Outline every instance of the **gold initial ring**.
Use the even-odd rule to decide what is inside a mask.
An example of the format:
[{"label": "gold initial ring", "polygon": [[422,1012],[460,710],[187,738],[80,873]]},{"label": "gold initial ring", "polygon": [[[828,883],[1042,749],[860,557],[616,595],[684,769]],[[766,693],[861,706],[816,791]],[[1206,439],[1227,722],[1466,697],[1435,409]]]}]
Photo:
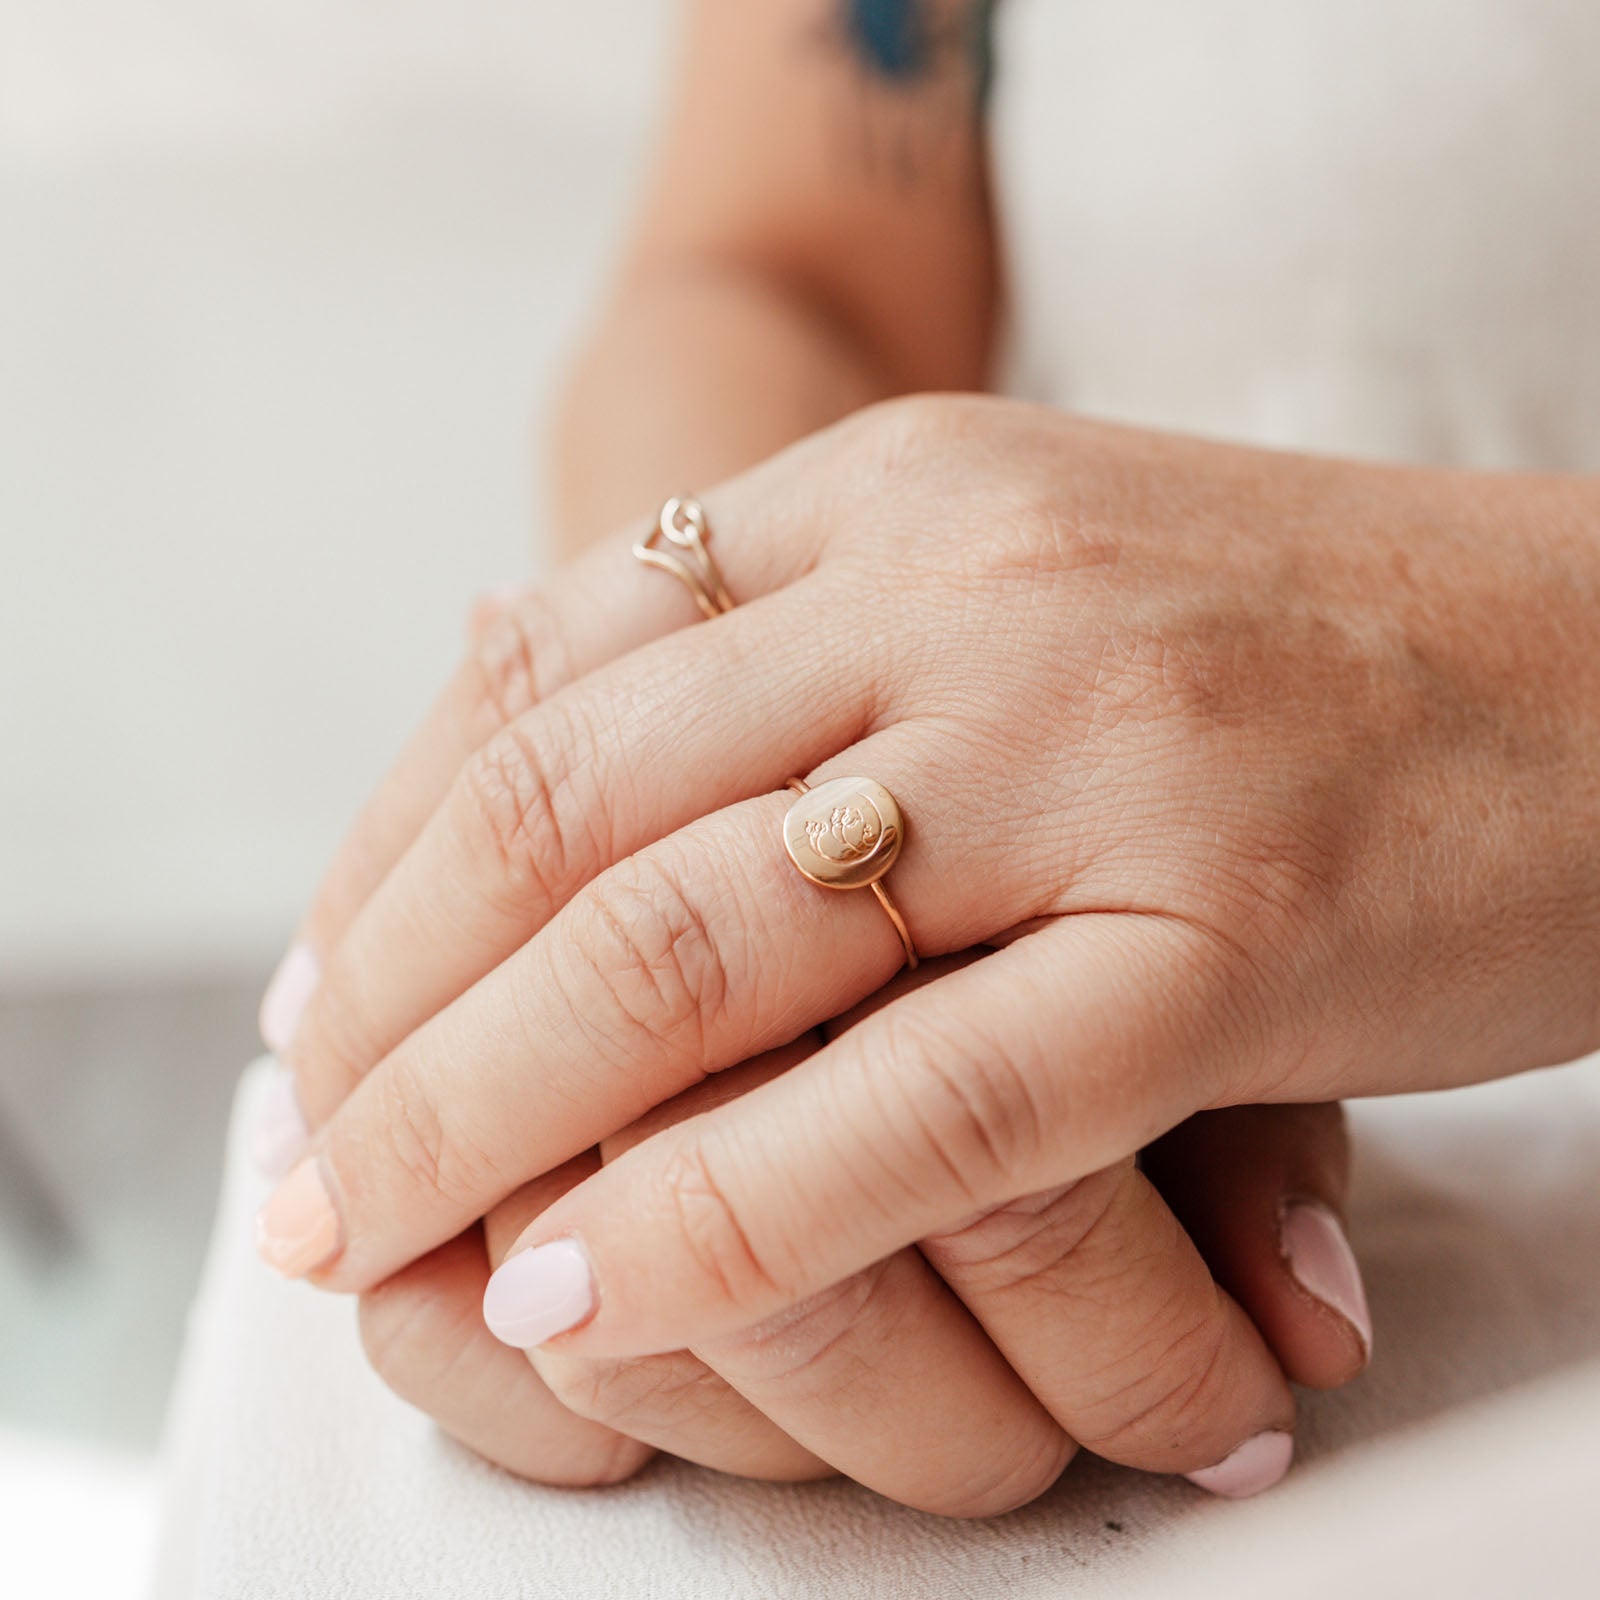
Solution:
[{"label": "gold initial ring", "polygon": [[869,778],[844,777],[826,781],[813,788],[797,777],[786,786],[798,796],[786,814],[783,825],[784,846],[793,864],[808,881],[832,890],[870,889],[888,916],[902,944],[908,970],[916,968],[919,960],[904,920],[881,882],[896,860],[904,840],[904,824],[898,803],[887,789]]},{"label": "gold initial ring", "polygon": [[735,604],[725,585],[719,569],[705,543],[709,533],[703,508],[695,498],[684,495],[667,498],[660,510],[655,526],[644,541],[634,544],[631,551],[637,560],[668,573],[687,587],[705,618],[712,619],[733,609]]}]

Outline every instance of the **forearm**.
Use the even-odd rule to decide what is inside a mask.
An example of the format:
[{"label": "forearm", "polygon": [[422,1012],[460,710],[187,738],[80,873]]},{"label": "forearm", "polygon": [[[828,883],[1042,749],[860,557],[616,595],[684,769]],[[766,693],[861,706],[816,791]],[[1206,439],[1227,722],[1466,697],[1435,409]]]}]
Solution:
[{"label": "forearm", "polygon": [[981,388],[989,375],[1002,274],[990,200],[983,108],[988,76],[990,7],[979,0],[930,0],[888,20],[816,0],[691,0],[655,163],[617,287],[566,388],[553,439],[554,545],[562,554],[643,514],[677,491],[705,488],[871,401],[914,390]]},{"label": "forearm", "polygon": [[754,270],[706,266],[647,269],[623,285],[575,367],[560,405],[552,442],[553,542],[562,556],[633,518],[648,514],[667,494],[709,486],[807,434],[899,389],[857,335],[825,306]]}]

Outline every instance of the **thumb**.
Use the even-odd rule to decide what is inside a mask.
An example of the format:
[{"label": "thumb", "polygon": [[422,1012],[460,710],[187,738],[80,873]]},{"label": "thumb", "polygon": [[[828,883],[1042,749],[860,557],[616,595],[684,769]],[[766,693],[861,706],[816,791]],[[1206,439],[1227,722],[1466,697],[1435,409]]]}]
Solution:
[{"label": "thumb", "polygon": [[526,1348],[558,1336],[573,1354],[624,1357],[685,1348],[750,1327],[929,1234],[948,1230],[981,1209],[1085,1175],[1120,1160],[1215,1096],[1221,1077],[1205,1065],[1229,1060],[1224,1021],[1238,1009],[1216,1003],[1216,969],[1208,943],[1174,920],[1106,912],[1065,918],[884,1007],[803,1064],[738,1100],[654,1135],[568,1193],[526,1229],[492,1281],[485,1312],[496,1336]]}]

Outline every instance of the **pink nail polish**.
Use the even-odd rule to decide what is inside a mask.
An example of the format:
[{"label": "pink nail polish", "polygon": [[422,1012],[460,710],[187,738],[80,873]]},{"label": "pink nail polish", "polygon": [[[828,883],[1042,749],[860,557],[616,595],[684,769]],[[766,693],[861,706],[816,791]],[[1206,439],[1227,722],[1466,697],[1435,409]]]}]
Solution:
[{"label": "pink nail polish", "polygon": [[262,1176],[275,1180],[284,1176],[303,1152],[309,1136],[308,1128],[299,1104],[293,1076],[286,1068],[275,1065],[260,1098],[252,1142],[252,1155],[255,1166]]},{"label": "pink nail polish", "polygon": [[258,1019],[261,1036],[269,1049],[278,1054],[285,1053],[292,1042],[307,1004],[320,981],[320,963],[311,948],[298,940],[289,947],[274,974],[262,999]]},{"label": "pink nail polish", "polygon": [[1264,1431],[1247,1440],[1214,1466],[1186,1474],[1188,1480],[1211,1493],[1225,1498],[1238,1499],[1250,1497],[1272,1487],[1287,1473],[1293,1454],[1293,1435],[1283,1431]]},{"label": "pink nail polish", "polygon": [[1359,1265],[1337,1215],[1321,1201],[1299,1198],[1285,1203],[1280,1219],[1280,1245],[1294,1278],[1307,1292],[1344,1318],[1357,1332],[1366,1354],[1370,1355],[1373,1337],[1372,1323]]},{"label": "pink nail polish", "polygon": [[560,1239],[510,1256],[490,1278],[483,1298],[483,1316],[490,1331],[505,1344],[524,1349],[531,1348],[582,1323],[595,1312],[597,1297],[593,1273],[586,1253],[575,1239]]},{"label": "pink nail polish", "polygon": [[262,1259],[287,1278],[299,1278],[331,1259],[342,1246],[339,1218],[315,1160],[307,1158],[292,1170],[268,1200],[256,1218],[256,1244]]}]

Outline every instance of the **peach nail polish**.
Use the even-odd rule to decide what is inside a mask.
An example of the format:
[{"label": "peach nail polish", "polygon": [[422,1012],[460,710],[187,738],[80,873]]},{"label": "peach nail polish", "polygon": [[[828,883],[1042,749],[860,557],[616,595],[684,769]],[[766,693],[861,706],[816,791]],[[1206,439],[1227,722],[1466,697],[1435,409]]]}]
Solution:
[{"label": "peach nail polish", "polygon": [[299,1278],[332,1258],[342,1246],[339,1218],[315,1160],[308,1158],[295,1167],[272,1194],[256,1218],[256,1244],[263,1259],[286,1278]]},{"label": "peach nail polish", "polygon": [[252,1159],[261,1176],[275,1180],[284,1176],[303,1153],[309,1136],[307,1125],[299,1104],[292,1074],[283,1066],[273,1065],[258,1104],[252,1142]]},{"label": "peach nail polish", "polygon": [[307,1004],[320,981],[320,963],[309,946],[298,940],[289,947],[270,981],[261,1003],[258,1020],[261,1037],[271,1051],[280,1054],[287,1050],[292,1042]]},{"label": "peach nail polish", "polygon": [[497,1339],[516,1348],[529,1349],[585,1321],[598,1305],[593,1273],[586,1253],[575,1239],[560,1239],[510,1256],[490,1278],[483,1299],[484,1322]]},{"label": "peach nail polish", "polygon": [[1216,1465],[1184,1475],[1192,1482],[1213,1494],[1230,1499],[1247,1498],[1270,1488],[1285,1475],[1293,1457],[1293,1436],[1289,1432],[1270,1430],[1258,1434],[1247,1440]]},{"label": "peach nail polish", "polygon": [[1301,1198],[1285,1203],[1280,1222],[1280,1247],[1294,1277],[1307,1292],[1340,1315],[1355,1329],[1368,1356],[1371,1352],[1373,1335],[1372,1321],[1357,1260],[1336,1214],[1321,1201]]}]

